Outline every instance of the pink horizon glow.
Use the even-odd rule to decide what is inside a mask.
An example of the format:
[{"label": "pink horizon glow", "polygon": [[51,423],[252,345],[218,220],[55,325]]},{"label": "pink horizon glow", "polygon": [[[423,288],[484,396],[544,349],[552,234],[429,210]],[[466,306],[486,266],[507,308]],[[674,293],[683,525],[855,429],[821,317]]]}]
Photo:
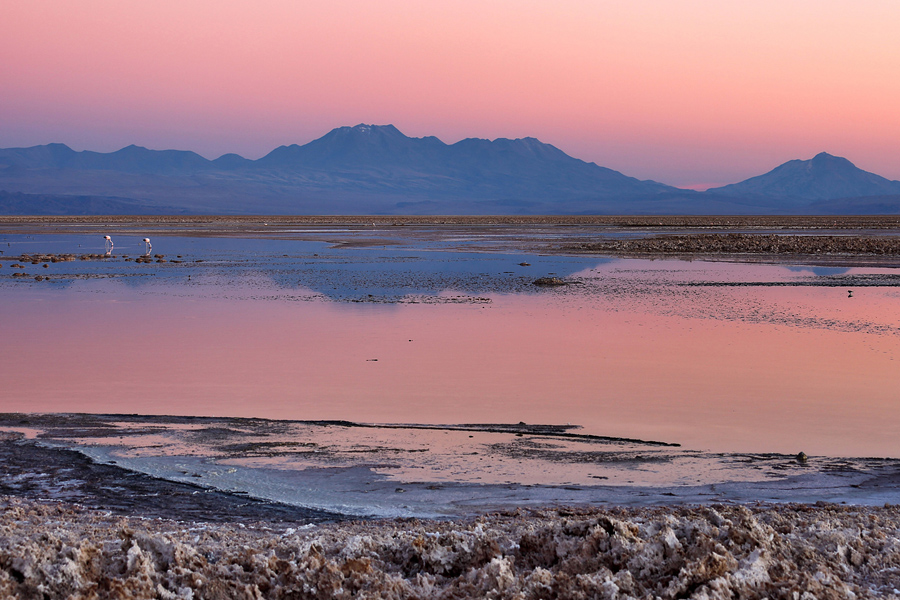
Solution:
[{"label": "pink horizon glow", "polygon": [[900,45],[894,28],[900,20],[900,4],[887,0],[724,3],[711,0],[608,2],[489,2],[419,3],[408,0],[346,0],[328,5],[290,0],[244,1],[28,0],[8,0],[0,8],[0,148],[62,142],[76,149],[111,151],[133,143],[153,148],[194,150],[210,158],[232,151],[254,159],[282,144],[305,143],[338,126],[360,123],[392,124],[411,137],[435,135],[449,144],[466,137],[536,137],[578,158],[622,171],[629,176],[686,186],[702,182],[735,182],[769,170],[789,159],[811,157],[823,150],[849,159],[861,168],[900,180],[900,77]]}]

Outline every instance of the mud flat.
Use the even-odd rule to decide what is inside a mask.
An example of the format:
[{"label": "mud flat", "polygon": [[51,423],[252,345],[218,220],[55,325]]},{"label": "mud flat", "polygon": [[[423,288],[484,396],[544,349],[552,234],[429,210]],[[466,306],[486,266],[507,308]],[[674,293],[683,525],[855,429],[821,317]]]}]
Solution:
[{"label": "mud flat", "polygon": [[897,597],[900,568],[900,507],[840,507],[832,505],[724,506],[649,508],[520,510],[455,521],[392,520],[296,526],[288,524],[200,524],[184,521],[121,518],[67,504],[0,497],[0,595],[6,598],[534,598],[860,598]]},{"label": "mud flat", "polygon": [[579,434],[576,427],[516,424],[458,425],[377,425],[335,421],[279,421],[260,419],[119,415],[31,415],[0,415],[1,493],[33,500],[54,499],[123,515],[202,521],[300,521],[307,523],[356,518],[468,518],[511,507],[574,506],[631,506],[762,502],[811,503],[818,501],[875,506],[900,498],[900,460],[889,458],[858,458],[773,454],[719,453],[681,448],[677,444]]}]

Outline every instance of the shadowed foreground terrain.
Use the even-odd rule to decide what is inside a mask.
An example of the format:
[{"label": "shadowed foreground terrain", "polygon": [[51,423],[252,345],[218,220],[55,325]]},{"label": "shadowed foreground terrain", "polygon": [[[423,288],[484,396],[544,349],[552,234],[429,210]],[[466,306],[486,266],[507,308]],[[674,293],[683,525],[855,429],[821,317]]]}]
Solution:
[{"label": "shadowed foreground terrain", "polygon": [[314,526],[205,524],[115,517],[69,505],[0,498],[0,596],[7,598],[577,598],[864,598],[896,595],[900,570],[900,509],[826,505],[734,506],[519,511],[460,521],[401,520],[334,523]]}]

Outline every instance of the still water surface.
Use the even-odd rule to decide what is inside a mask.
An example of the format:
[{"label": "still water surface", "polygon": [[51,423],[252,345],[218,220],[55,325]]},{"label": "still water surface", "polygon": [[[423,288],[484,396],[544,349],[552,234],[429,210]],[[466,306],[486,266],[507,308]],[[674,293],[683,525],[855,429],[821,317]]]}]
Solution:
[{"label": "still water surface", "polygon": [[[276,419],[336,419],[383,423],[569,423],[581,425],[584,433],[677,442],[688,448],[728,452],[798,452],[836,456],[899,456],[896,433],[900,428],[900,285],[896,270],[598,258],[462,252],[411,247],[332,247],[325,242],[171,237],[153,243],[171,262],[139,265],[120,258],[26,266],[29,274],[48,275],[50,281],[14,280],[5,260],[0,275],[1,334],[5,344],[0,411],[87,412],[265,417]],[[84,251],[97,240],[72,236],[5,236],[6,253]],[[550,273],[567,279],[573,285],[550,289],[533,286],[531,280]]]}]

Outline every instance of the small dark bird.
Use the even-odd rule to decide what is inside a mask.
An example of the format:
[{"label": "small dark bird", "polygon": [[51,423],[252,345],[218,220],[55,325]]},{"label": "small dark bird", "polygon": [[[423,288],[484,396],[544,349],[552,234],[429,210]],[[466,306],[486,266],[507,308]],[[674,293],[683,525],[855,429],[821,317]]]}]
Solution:
[{"label": "small dark bird", "polygon": [[852,290],[848,290],[848,297],[851,298],[853,297],[853,292]]}]

